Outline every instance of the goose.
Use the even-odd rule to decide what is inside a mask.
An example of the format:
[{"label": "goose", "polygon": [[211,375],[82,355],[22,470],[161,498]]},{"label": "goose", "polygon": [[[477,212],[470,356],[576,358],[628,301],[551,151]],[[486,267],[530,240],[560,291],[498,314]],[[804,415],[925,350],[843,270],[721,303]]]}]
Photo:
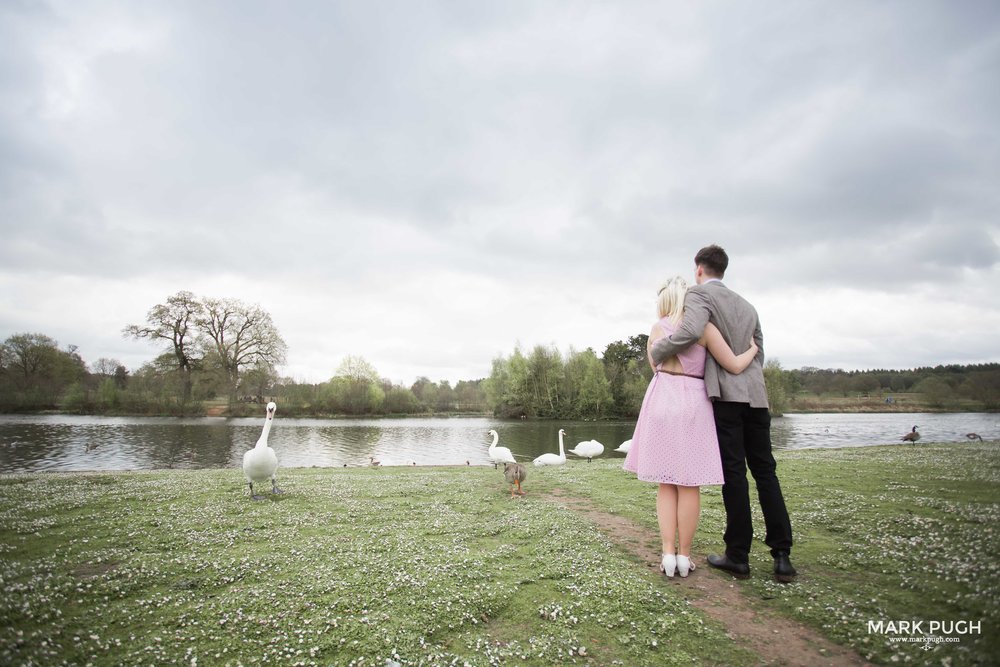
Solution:
[{"label": "goose", "polygon": [[563,439],[566,434],[564,430],[560,429],[558,433],[559,441],[559,454],[547,453],[539,456],[533,460],[534,466],[557,465],[562,465],[566,463],[566,458]]},{"label": "goose", "polygon": [[983,441],[983,440],[982,436],[974,432],[970,432],[965,435],[966,438],[971,441],[976,440]]},{"label": "goose", "polygon": [[592,458],[602,455],[604,451],[604,445],[595,440],[591,440],[578,443],[577,447],[568,451],[579,457],[586,457],[588,462],[592,462]]},{"label": "goose", "polygon": [[918,426],[914,425],[910,433],[908,433],[901,438],[902,441],[907,442],[914,443],[921,438],[920,434],[917,430]]},{"label": "goose", "polygon": [[511,484],[511,499],[518,495],[526,495],[521,487],[521,483],[527,478],[526,467],[522,464],[509,462],[505,464],[504,473],[507,482]]},{"label": "goose", "polygon": [[370,466],[373,467],[377,467],[381,466],[381,461],[377,460],[373,457],[369,457],[370,461]]},{"label": "goose", "polygon": [[488,433],[493,437],[493,441],[488,450],[489,456],[496,469],[500,463],[515,463],[515,460],[509,448],[497,446],[499,440],[499,436],[496,430],[492,430]]},{"label": "goose", "polygon": [[632,439],[630,439],[625,441],[618,447],[614,451],[627,454],[628,453],[632,443]]},{"label": "goose", "polygon": [[284,493],[276,486],[275,475],[278,466],[278,462],[275,452],[268,444],[268,438],[276,410],[276,405],[273,401],[266,405],[266,416],[262,432],[254,448],[246,452],[243,457],[243,470],[249,484],[251,499],[256,500],[264,500],[263,496],[254,494],[253,486],[255,481],[260,482],[270,479],[272,486],[272,492],[277,494]]}]

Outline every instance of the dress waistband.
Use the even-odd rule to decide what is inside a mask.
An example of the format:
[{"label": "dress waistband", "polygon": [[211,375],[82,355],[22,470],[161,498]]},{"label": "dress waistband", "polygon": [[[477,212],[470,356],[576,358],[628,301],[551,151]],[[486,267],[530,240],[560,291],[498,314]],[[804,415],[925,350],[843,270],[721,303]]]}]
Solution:
[{"label": "dress waistband", "polygon": [[655,372],[659,373],[663,373],[678,376],[682,376],[697,379],[704,379],[704,376],[701,376],[679,372],[660,369]]}]

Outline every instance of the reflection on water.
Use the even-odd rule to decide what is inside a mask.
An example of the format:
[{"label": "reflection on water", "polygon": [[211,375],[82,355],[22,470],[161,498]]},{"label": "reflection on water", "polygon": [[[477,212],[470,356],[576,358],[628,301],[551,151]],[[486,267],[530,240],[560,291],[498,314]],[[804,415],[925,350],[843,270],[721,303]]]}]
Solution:
[{"label": "reflection on water", "polygon": [[[386,465],[488,464],[489,429],[498,430],[501,445],[509,448],[519,460],[530,460],[543,453],[558,451],[558,429],[566,429],[566,449],[593,438],[605,444],[605,457],[623,457],[611,451],[633,434],[634,422],[568,422],[506,421],[483,418],[441,418],[330,420],[282,419],[277,417],[268,439],[284,467],[332,467],[366,465],[372,456]],[[243,453],[256,444],[264,419],[178,418],[120,418],[57,416],[0,416],[0,473],[52,470],[128,470],[178,468],[188,469],[240,467]],[[792,415],[773,420],[772,433],[775,448],[834,447],[900,443],[900,438],[917,424],[924,442],[965,442],[964,434],[973,430],[988,439],[1000,438],[1000,415],[973,413],[954,414],[828,414]]]}]

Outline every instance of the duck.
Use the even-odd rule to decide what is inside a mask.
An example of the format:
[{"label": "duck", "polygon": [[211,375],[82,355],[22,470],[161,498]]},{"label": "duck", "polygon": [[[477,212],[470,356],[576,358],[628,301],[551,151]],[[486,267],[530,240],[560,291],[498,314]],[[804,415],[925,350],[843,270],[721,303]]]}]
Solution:
[{"label": "duck", "polygon": [[251,498],[256,501],[263,500],[263,496],[254,493],[254,482],[263,482],[270,479],[273,493],[280,494],[284,492],[276,486],[275,476],[278,465],[278,460],[274,451],[268,444],[268,437],[276,411],[276,403],[272,402],[267,403],[265,420],[262,432],[254,448],[247,451],[243,457],[243,470],[249,485]]},{"label": "duck", "polygon": [[917,430],[918,426],[912,426],[912,431],[903,436],[901,440],[905,442],[909,442],[912,444],[919,440],[921,436]]},{"label": "duck", "polygon": [[592,462],[592,458],[602,455],[604,451],[604,445],[595,440],[588,440],[590,441],[579,442],[576,448],[568,450],[576,456],[588,458],[588,462]]},{"label": "duck", "polygon": [[504,473],[507,482],[511,484],[511,499],[518,495],[522,496],[526,494],[521,487],[521,483],[527,478],[526,467],[522,464],[509,462],[505,464]]},{"label": "duck", "polygon": [[632,439],[628,439],[620,444],[614,451],[627,454],[628,453],[632,443]]},{"label": "duck", "polygon": [[494,465],[495,469],[502,463],[514,463],[516,462],[509,448],[497,446],[499,440],[499,436],[496,430],[490,430],[489,435],[493,436],[493,441],[488,450],[489,456]]},{"label": "duck", "polygon": [[549,453],[543,454],[534,459],[533,463],[535,466],[558,465],[563,465],[566,461],[566,457],[564,447],[564,437],[567,433],[561,428],[558,433],[559,443],[559,454]]},{"label": "duck", "polygon": [[983,440],[982,436],[974,432],[971,432],[966,434],[965,435],[966,438],[971,441],[976,440],[983,441]]}]

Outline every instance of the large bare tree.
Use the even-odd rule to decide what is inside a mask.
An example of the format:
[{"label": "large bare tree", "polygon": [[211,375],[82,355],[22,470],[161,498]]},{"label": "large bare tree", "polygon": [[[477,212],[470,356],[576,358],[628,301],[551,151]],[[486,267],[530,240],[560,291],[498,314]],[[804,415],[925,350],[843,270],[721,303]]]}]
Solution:
[{"label": "large bare tree", "polygon": [[257,305],[249,305],[235,299],[207,299],[203,301],[204,310],[197,320],[199,328],[206,338],[205,344],[211,346],[218,356],[218,360],[227,376],[229,387],[229,400],[231,405],[235,402],[243,370],[261,365],[272,367],[284,362],[287,346],[273,323],[270,314]]},{"label": "large bare tree", "polygon": [[177,369],[181,377],[182,391],[182,400],[185,404],[190,400],[192,388],[192,371],[199,358],[199,349],[197,343],[196,319],[203,313],[204,307],[193,293],[186,291],[181,291],[167,298],[166,303],[155,305],[146,315],[146,326],[136,325],[129,325],[124,328],[122,335],[138,339],[159,340],[169,341],[174,355]]}]

